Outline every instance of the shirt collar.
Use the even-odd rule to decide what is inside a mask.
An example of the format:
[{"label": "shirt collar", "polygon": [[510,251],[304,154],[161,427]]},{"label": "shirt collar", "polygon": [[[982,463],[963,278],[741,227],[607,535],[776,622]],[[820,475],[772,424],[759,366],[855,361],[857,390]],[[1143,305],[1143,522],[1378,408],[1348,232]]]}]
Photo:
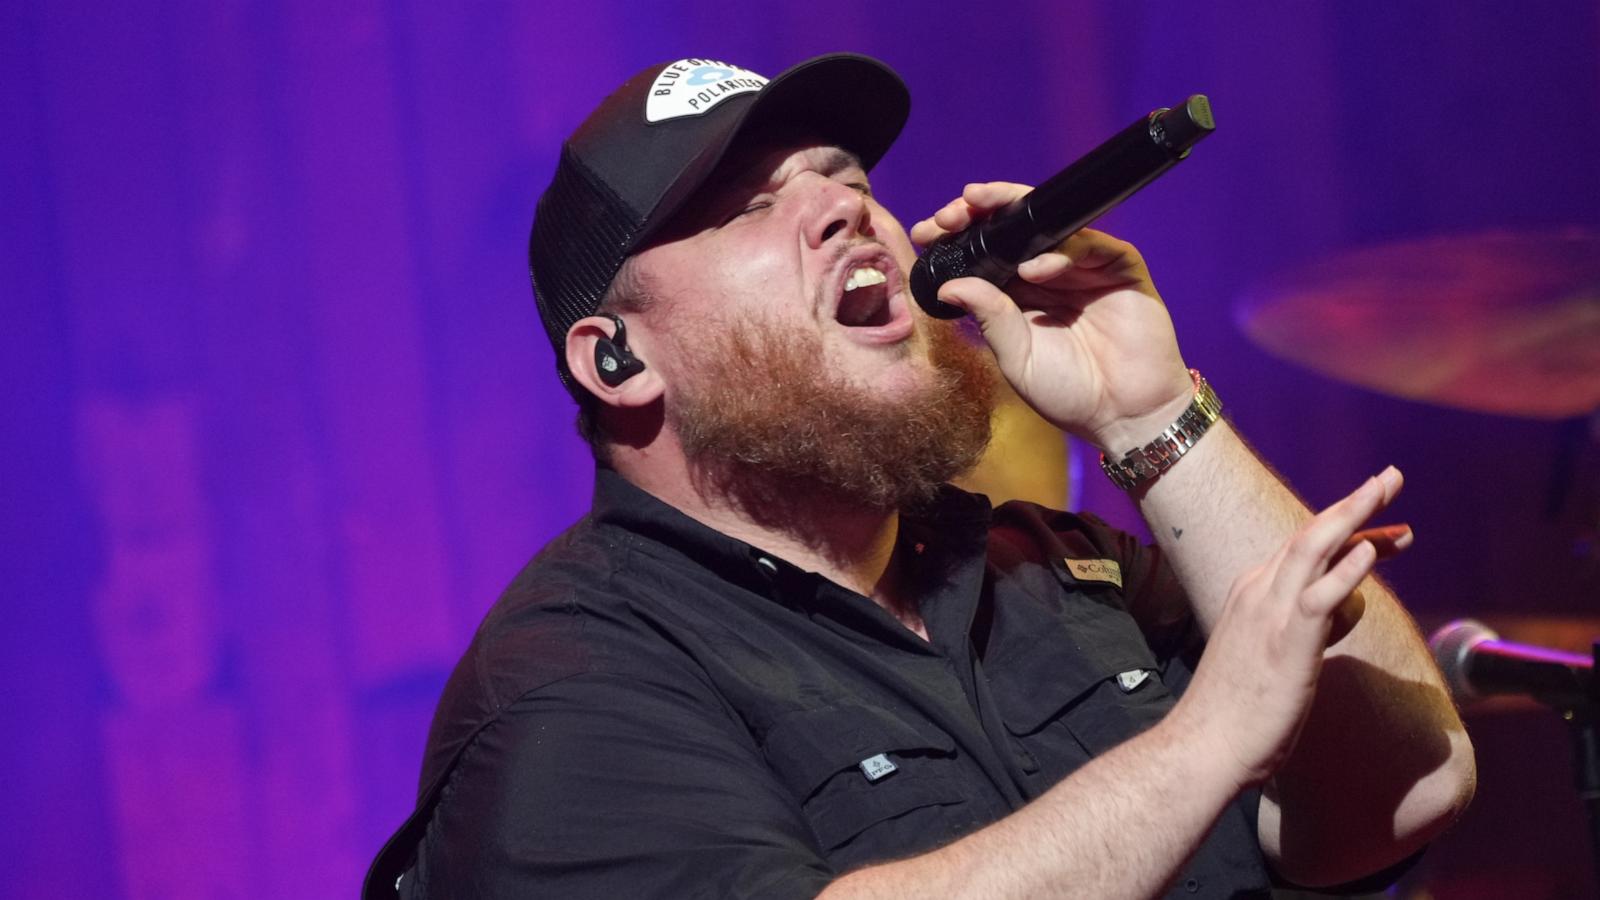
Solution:
[{"label": "shirt collar", "polygon": [[[596,469],[591,516],[597,524],[618,526],[635,533],[719,557],[744,557],[757,548],[726,535],[698,521],[631,482],[612,468],[601,466]],[[941,486],[928,506],[913,513],[903,514],[901,522],[902,541],[911,540],[930,546],[945,544],[958,534],[968,540],[986,537],[991,511],[987,498],[946,484]]]},{"label": "shirt collar", "polygon": [[[722,533],[702,523],[636,485],[609,467],[597,467],[591,518],[598,525],[619,528],[650,545],[682,555],[736,583],[790,605],[804,604],[815,589],[811,575],[772,553]],[[958,595],[972,593],[982,576],[991,512],[987,498],[943,484],[927,507],[901,515],[899,552],[912,552],[921,561],[919,574],[934,594],[943,593],[939,587],[957,588]],[[971,619],[970,602],[960,602],[959,619]]]},{"label": "shirt collar", "polygon": [[635,544],[684,556],[743,586],[769,593],[777,568],[795,569],[776,557],[704,524],[631,482],[613,469],[601,465],[596,471],[591,517],[596,526],[618,528],[632,537]]}]

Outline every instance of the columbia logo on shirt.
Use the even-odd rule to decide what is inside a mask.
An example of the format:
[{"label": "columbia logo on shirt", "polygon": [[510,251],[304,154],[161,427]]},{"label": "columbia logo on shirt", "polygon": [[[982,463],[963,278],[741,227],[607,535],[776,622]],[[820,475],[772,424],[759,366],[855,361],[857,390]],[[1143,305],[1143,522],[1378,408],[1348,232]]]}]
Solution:
[{"label": "columbia logo on shirt", "polygon": [[1063,559],[1065,565],[1074,578],[1080,581],[1090,581],[1108,583],[1120,589],[1123,585],[1122,575],[1119,562],[1111,559]]}]

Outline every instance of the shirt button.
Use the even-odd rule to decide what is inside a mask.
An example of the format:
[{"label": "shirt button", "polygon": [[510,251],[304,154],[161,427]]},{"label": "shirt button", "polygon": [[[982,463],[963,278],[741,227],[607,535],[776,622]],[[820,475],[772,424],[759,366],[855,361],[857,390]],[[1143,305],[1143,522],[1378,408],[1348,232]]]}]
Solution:
[{"label": "shirt button", "polygon": [[777,575],[778,569],[776,562],[768,556],[758,556],[755,560],[758,566],[767,576],[772,577]]},{"label": "shirt button", "polygon": [[1190,878],[1185,881],[1184,886],[1185,890],[1189,893],[1197,893],[1200,887],[1200,882],[1194,878]]}]

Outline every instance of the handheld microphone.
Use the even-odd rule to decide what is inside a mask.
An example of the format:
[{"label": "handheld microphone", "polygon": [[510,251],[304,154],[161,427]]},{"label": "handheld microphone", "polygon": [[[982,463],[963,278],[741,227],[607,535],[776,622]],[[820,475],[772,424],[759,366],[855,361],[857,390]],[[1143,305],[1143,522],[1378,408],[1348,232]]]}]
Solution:
[{"label": "handheld microphone", "polygon": [[952,319],[964,315],[963,309],[937,300],[937,289],[951,279],[975,275],[999,286],[1010,280],[1019,264],[1055,246],[1185,158],[1194,144],[1215,130],[1208,98],[1196,93],[1181,108],[1161,108],[1140,119],[1022,197],[983,220],[930,244],[911,269],[909,282],[913,296],[924,311],[937,318]]},{"label": "handheld microphone", "polygon": [[1448,623],[1433,634],[1428,642],[1452,695],[1459,701],[1476,699],[1493,694],[1527,694],[1552,705],[1563,706],[1592,702],[1596,698],[1592,659],[1583,655],[1499,640],[1498,634],[1477,621],[1463,619]]}]

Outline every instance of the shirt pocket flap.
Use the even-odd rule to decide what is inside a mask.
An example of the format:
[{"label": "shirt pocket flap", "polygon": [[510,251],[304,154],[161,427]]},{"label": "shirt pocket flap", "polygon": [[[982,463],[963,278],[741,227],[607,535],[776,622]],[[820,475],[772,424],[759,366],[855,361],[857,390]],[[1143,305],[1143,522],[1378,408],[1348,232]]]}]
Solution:
[{"label": "shirt pocket flap", "polygon": [[1010,731],[1019,736],[1032,734],[1059,717],[1109,681],[1133,703],[1144,699],[1144,695],[1167,693],[1160,683],[1157,663],[1136,624],[1128,616],[1108,610],[1097,610],[1095,614],[1080,616],[1068,626],[1058,623],[1041,630],[1025,652],[1011,655],[986,672],[995,685],[1002,718]]},{"label": "shirt pocket flap", "polygon": [[839,847],[872,826],[922,808],[961,803],[965,799],[959,779],[950,771],[955,747],[951,736],[931,729],[912,726],[885,709],[858,705],[843,705],[793,713],[783,717],[769,730],[764,747],[770,764],[800,802],[824,851]]},{"label": "shirt pocket flap", "polygon": [[949,756],[954,750],[954,743],[948,734],[912,726],[882,708],[861,705],[840,705],[791,713],[780,718],[768,732],[765,747],[770,762],[796,797],[804,802],[837,772],[855,769],[864,781],[867,775],[858,771],[861,763],[884,753],[898,766],[910,758],[932,755]]}]

